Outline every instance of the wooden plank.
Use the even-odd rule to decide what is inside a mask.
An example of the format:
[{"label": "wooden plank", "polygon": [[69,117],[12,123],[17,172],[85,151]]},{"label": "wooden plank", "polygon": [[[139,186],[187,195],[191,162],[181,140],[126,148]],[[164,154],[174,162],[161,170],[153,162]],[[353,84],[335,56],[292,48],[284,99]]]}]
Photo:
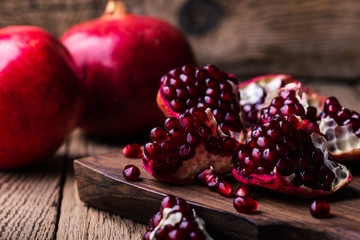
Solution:
[{"label": "wooden plank", "polygon": [[[126,159],[120,151],[81,159],[74,161],[77,183],[81,200],[93,206],[113,212],[134,220],[146,223],[152,214],[156,212],[159,207],[161,199],[167,194],[172,194],[190,201],[191,206],[195,208],[199,216],[203,218],[210,230],[215,231],[225,239],[277,239],[305,239],[360,239],[360,214],[358,210],[360,205],[360,183],[359,170],[354,175],[354,179],[348,187],[340,191],[327,199],[331,206],[332,218],[321,220],[311,217],[309,209],[310,200],[298,199],[273,192],[269,190],[261,189],[254,190],[254,196],[259,204],[259,211],[255,214],[238,214],[232,205],[232,199],[223,197],[215,192],[210,192],[207,188],[193,184],[178,185],[161,182],[155,179],[141,167],[142,163],[141,159]],[[126,164],[133,164],[139,167],[141,174],[141,180],[134,182],[125,181],[121,172]]]},{"label": "wooden plank", "polygon": [[0,239],[54,239],[56,234],[57,224],[58,210],[60,202],[62,182],[62,172],[64,168],[64,158],[66,153],[64,144],[59,150],[55,156],[51,159],[25,170],[11,171],[0,171]]},{"label": "wooden plank", "polygon": [[87,205],[80,201],[74,177],[72,159],[79,156],[86,156],[117,150],[121,147],[116,145],[110,146],[103,143],[96,143],[85,137],[77,130],[73,135],[69,148],[69,157],[68,168],[66,176],[66,181],[64,186],[59,223],[57,234],[57,239],[67,239],[71,240],[84,239],[141,239],[146,229],[145,225],[123,218],[118,215],[97,209]]},{"label": "wooden plank", "polygon": [[[200,64],[215,64],[234,74],[241,76],[252,76],[271,72],[286,73],[298,76],[309,76],[354,79],[360,75],[360,49],[355,47],[360,40],[360,34],[358,27],[360,6],[357,0],[338,1],[336,0],[306,1],[290,0],[262,1],[246,0],[241,1],[201,0],[197,1],[179,0],[168,1],[162,0],[124,0],[129,10],[138,13],[159,17],[182,29],[189,39],[192,45]],[[102,14],[106,1],[102,0],[26,0],[22,1],[0,1],[0,27],[17,24],[30,24],[42,27],[59,37],[67,29],[76,23],[97,17]]]}]

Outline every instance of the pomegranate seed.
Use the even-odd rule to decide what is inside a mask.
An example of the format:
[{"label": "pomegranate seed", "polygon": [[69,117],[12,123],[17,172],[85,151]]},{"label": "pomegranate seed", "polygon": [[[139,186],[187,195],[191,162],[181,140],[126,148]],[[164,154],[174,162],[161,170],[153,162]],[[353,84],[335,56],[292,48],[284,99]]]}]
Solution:
[{"label": "pomegranate seed", "polygon": [[236,197],[233,202],[233,205],[236,210],[241,213],[252,213],[256,211],[258,207],[258,204],[256,200],[250,197]]},{"label": "pomegranate seed", "polygon": [[216,175],[212,174],[210,174],[206,176],[205,177],[206,186],[207,186],[209,190],[214,191],[218,190],[218,188],[220,177]]},{"label": "pomegranate seed", "polygon": [[161,142],[165,140],[166,138],[167,140],[167,133],[163,129],[159,127],[156,127],[152,129],[150,133],[150,137],[153,141],[157,142]]},{"label": "pomegranate seed", "polygon": [[161,211],[165,208],[171,208],[177,204],[177,202],[176,198],[172,195],[167,195],[161,202]]},{"label": "pomegranate seed", "polygon": [[196,176],[196,182],[201,185],[205,185],[206,183],[206,176],[212,174],[213,170],[212,168],[207,168],[209,169],[206,169],[202,172]]},{"label": "pomegranate seed", "polygon": [[164,126],[167,131],[169,131],[173,129],[181,129],[180,123],[179,123],[178,119],[177,119],[174,117],[169,117],[171,118],[167,118],[164,123]]},{"label": "pomegranate seed", "polygon": [[235,195],[237,197],[250,197],[252,194],[252,192],[250,188],[246,186],[242,185],[236,190]]},{"label": "pomegranate seed", "polygon": [[140,172],[139,168],[133,165],[127,165],[123,170],[123,176],[126,180],[130,181],[134,181],[138,180],[140,176]]},{"label": "pomegranate seed", "polygon": [[314,200],[311,204],[310,208],[310,212],[313,217],[318,218],[326,218],[330,216],[330,205],[324,200]]},{"label": "pomegranate seed", "polygon": [[224,180],[222,181],[220,181],[218,185],[218,190],[220,194],[226,197],[232,197],[233,195],[233,188],[231,184]]},{"label": "pomegranate seed", "polygon": [[165,86],[162,88],[162,92],[166,100],[170,101],[176,97],[176,91],[175,87],[171,86]]},{"label": "pomegranate seed", "polygon": [[145,144],[144,151],[146,155],[147,156],[153,158],[157,158],[161,157],[162,154],[161,147],[159,144],[155,143],[152,143],[150,142]]},{"label": "pomegranate seed", "polygon": [[179,153],[182,158],[183,159],[185,160],[190,159],[194,157],[196,153],[195,149],[187,145],[182,145],[180,148]]},{"label": "pomegranate seed", "polygon": [[124,155],[129,158],[141,158],[143,155],[143,153],[142,149],[139,144],[135,143],[131,143],[133,144],[129,144],[124,147],[122,152],[123,152]]}]

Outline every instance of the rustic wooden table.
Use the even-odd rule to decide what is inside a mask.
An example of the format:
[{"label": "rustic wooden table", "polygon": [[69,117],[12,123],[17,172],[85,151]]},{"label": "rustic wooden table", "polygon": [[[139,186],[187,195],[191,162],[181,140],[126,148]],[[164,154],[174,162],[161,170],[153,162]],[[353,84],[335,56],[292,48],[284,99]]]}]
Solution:
[{"label": "rustic wooden table", "polygon": [[[126,140],[122,143],[105,143],[86,138],[79,130],[75,130],[68,140],[63,145],[52,159],[30,169],[19,171],[0,171],[0,239],[122,239],[142,239],[146,226],[121,217],[117,215],[96,209],[81,202],[78,195],[72,164],[73,159],[121,149]],[[360,112],[360,84],[318,83],[310,84],[313,89],[325,95],[336,95],[344,105],[354,109]]]}]

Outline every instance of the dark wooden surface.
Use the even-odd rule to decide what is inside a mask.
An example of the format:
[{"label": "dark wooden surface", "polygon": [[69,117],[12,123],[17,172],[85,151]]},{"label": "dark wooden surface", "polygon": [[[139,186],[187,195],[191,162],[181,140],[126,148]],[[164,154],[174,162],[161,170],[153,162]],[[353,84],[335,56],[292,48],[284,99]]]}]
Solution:
[{"label": "dark wooden surface", "polygon": [[[211,192],[206,188],[195,184],[179,185],[163,183],[155,179],[143,169],[141,159],[133,159],[125,158],[121,151],[75,160],[75,173],[80,199],[91,206],[97,207],[146,224],[149,218],[158,211],[161,199],[168,193],[188,200],[196,207],[199,216],[203,218],[210,229],[215,230],[226,238],[236,239],[240,236],[244,239],[257,239],[261,236],[265,236],[270,239],[278,237],[279,232],[270,230],[277,229],[286,239],[360,239],[360,214],[359,210],[360,202],[360,176],[355,175],[351,185],[328,199],[333,214],[331,218],[323,220],[316,219],[311,216],[309,210],[310,200],[301,200],[267,191],[256,189],[254,196],[259,204],[259,211],[255,214],[238,214],[232,205],[232,199],[223,197],[215,192]],[[123,180],[122,169],[129,164],[133,164],[141,168],[141,180],[134,182]]]},{"label": "dark wooden surface", "polygon": [[[129,10],[136,13],[154,16],[161,18],[180,28],[189,38],[200,64],[212,63],[218,65],[228,71],[241,76],[257,75],[265,73],[287,73],[298,76],[325,78],[341,78],[341,80],[359,80],[360,70],[360,50],[358,46],[360,41],[360,32],[358,28],[360,5],[357,0],[323,0],[319,1],[307,0],[285,0],[267,1],[245,0],[241,1],[231,0],[224,1],[214,0],[124,0]],[[0,1],[0,27],[17,24],[28,24],[40,26],[59,36],[71,26],[79,22],[95,18],[101,16],[107,0],[24,0],[22,1]]]},{"label": "dark wooden surface", "polygon": [[[72,166],[73,160],[121,150],[123,145],[130,142],[141,141],[137,138],[127,138],[120,141],[96,140],[84,135],[77,129],[59,150],[53,158],[29,169],[18,171],[0,171],[0,239],[72,239],[76,240],[89,239],[123,239],[136,240],[141,239],[146,230],[146,226],[129,218],[122,217],[118,214],[90,206],[80,200]],[[355,205],[359,198],[358,192],[360,168],[359,164],[349,166],[352,171],[357,178],[349,186],[328,199],[332,207],[333,218],[321,220],[312,219],[307,210],[308,202],[277,194],[264,190],[256,190],[255,195],[258,199],[260,206],[260,214],[249,217],[255,218],[256,222],[244,222],[250,231],[243,235],[239,235],[238,238],[249,238],[260,232],[259,238],[263,239],[276,233],[278,237],[275,239],[285,239],[283,235],[293,234],[295,238],[305,239],[317,236],[320,240],[322,235],[316,235],[314,231],[309,236],[302,230],[312,228],[314,223],[321,228],[331,225],[337,220],[339,227],[343,226],[351,220],[355,222],[359,220],[360,204]],[[324,95],[336,95],[344,105],[360,111],[359,97],[360,93],[360,85],[352,84],[321,84],[317,83],[310,86]],[[290,215],[280,212],[266,212],[275,201],[277,206],[291,207],[294,213]],[[277,219],[289,218],[298,224],[288,232],[289,228],[279,226]],[[97,174],[98,177],[105,178],[104,182],[109,184],[111,190],[118,191],[117,186],[119,182],[106,176]],[[200,214],[209,219],[215,219],[216,223],[209,220],[208,225],[213,225],[220,221],[211,215],[214,211],[202,211],[203,208],[197,208]],[[272,214],[277,216],[273,225],[262,225],[258,229],[255,224],[268,219]],[[153,192],[155,197],[148,211],[157,211],[160,196]],[[239,216],[247,218],[247,215],[235,214],[233,223],[239,222]],[[216,194],[206,191],[214,200],[220,197]],[[121,178],[120,169],[112,174]],[[240,226],[235,224],[228,227],[236,229]],[[353,206],[351,213],[349,215],[349,206]],[[192,191],[197,188],[193,186],[188,189]],[[347,235],[351,239],[355,239],[351,235]],[[355,229],[359,226],[350,225]],[[137,199],[138,195],[131,195]],[[336,228],[330,232],[337,232]],[[112,196],[116,198],[121,194]],[[229,200],[225,206],[229,206]],[[223,211],[218,210],[216,214]]]}]

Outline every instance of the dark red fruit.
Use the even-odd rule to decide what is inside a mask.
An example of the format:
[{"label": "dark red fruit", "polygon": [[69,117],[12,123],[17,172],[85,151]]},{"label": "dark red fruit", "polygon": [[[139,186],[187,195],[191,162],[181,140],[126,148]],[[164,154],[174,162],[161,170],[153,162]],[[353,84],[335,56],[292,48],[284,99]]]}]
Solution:
[{"label": "dark red fruit", "polygon": [[325,145],[325,140],[319,135],[313,132],[311,136],[301,128],[302,124],[301,118],[293,118],[293,123],[291,119],[294,115],[290,115],[289,121],[282,117],[275,117],[264,124],[256,126],[252,129],[252,136],[246,141],[246,146],[241,149],[237,156],[237,165],[233,172],[234,176],[242,183],[247,184],[259,185],[265,187],[281,192],[302,197],[310,197],[328,195],[347,184],[353,178],[345,166],[333,162],[327,153],[315,147],[312,141],[322,145],[316,141],[321,141]]},{"label": "dark red fruit", "polygon": [[[92,134],[117,136],[132,135],[141,132],[147,131],[153,126],[163,121],[161,111],[157,108],[155,100],[157,91],[160,85],[159,81],[162,75],[174,68],[186,64],[194,64],[194,58],[190,45],[182,33],[168,23],[153,17],[127,13],[122,1],[113,1],[109,0],[104,15],[99,18],[77,24],[64,33],[61,40],[70,52],[81,74],[84,93],[85,111],[80,125],[86,131]],[[168,94],[177,94],[172,89],[168,89]]]},{"label": "dark red fruit", "polygon": [[141,158],[143,156],[143,152],[142,149],[140,145],[136,143],[126,145],[123,149],[123,153],[126,157],[131,158]]},{"label": "dark red fruit", "polygon": [[330,216],[330,205],[324,200],[315,200],[311,203],[310,207],[310,211],[312,216],[316,218],[326,218]]},{"label": "dark red fruit", "polygon": [[143,166],[149,173],[158,179],[175,183],[194,182],[196,176],[204,170],[211,167],[214,173],[224,173],[230,171],[232,168],[231,158],[238,148],[238,142],[218,131],[218,126],[216,121],[210,110],[206,110],[196,107],[190,109],[185,113],[178,115],[179,119],[172,117],[165,120],[165,127],[166,131],[158,127],[151,131],[150,136],[153,141],[145,144],[144,151],[144,157]]},{"label": "dark red fruit", "polygon": [[134,181],[138,180],[140,176],[140,172],[139,168],[133,165],[127,165],[123,170],[123,175],[126,180],[130,181]]},{"label": "dark red fruit", "polygon": [[256,200],[250,197],[241,197],[239,196],[234,199],[233,204],[234,208],[240,213],[251,213],[255,212],[258,208],[258,204]]},{"label": "dark red fruit", "polygon": [[143,238],[145,240],[155,239],[162,240],[168,239],[181,240],[185,239],[194,240],[212,240],[211,236],[206,232],[205,227],[204,221],[196,215],[195,211],[191,209],[187,202],[183,199],[168,195],[162,201],[160,209],[160,212],[156,213],[149,221],[146,232]]},{"label": "dark red fruit", "polygon": [[239,99],[237,85],[237,81],[233,76],[222,71],[212,65],[208,65],[201,67],[196,67],[189,65],[184,66],[173,70],[162,77],[162,84],[158,92],[157,100],[158,105],[166,117],[172,116],[177,117],[182,113],[189,111],[192,107],[203,107],[211,109],[217,121],[224,132],[229,133],[230,130],[238,132],[243,128],[239,116],[240,109],[238,105]]}]

